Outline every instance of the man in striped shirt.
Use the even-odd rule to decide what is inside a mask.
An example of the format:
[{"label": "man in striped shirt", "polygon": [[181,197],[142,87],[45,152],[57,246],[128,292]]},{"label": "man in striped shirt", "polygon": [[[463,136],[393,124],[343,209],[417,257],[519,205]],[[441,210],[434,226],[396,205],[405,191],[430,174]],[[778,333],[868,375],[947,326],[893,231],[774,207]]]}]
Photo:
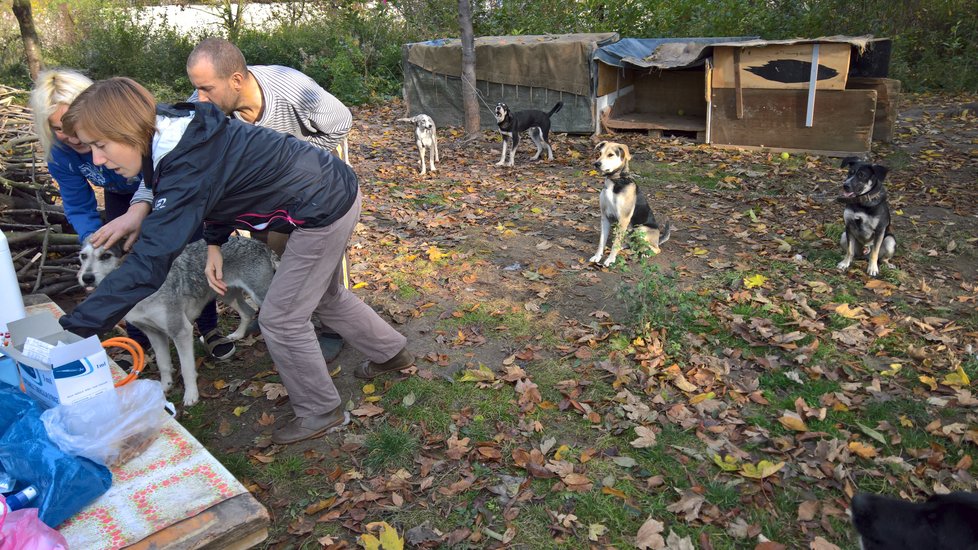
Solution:
[{"label": "man in striped shirt", "polygon": [[[212,37],[201,41],[191,53],[187,62],[187,74],[196,90],[188,101],[210,102],[229,115],[246,122],[294,136],[329,151],[334,151],[343,141],[352,126],[352,114],[345,105],[306,75],[294,69],[282,66],[248,66],[242,53],[235,45],[224,39]],[[323,326],[319,333],[319,340],[326,362],[332,361],[340,353],[343,343],[341,337]],[[289,234],[268,232],[266,242],[280,257],[284,252]]]},{"label": "man in striped shirt", "polygon": [[234,44],[219,38],[207,38],[195,47],[187,62],[188,75],[196,90],[189,100],[213,103],[229,115],[250,123],[291,135],[330,151],[334,150],[350,130],[353,118],[349,109],[310,78],[297,70],[281,66],[247,66],[243,55]]}]

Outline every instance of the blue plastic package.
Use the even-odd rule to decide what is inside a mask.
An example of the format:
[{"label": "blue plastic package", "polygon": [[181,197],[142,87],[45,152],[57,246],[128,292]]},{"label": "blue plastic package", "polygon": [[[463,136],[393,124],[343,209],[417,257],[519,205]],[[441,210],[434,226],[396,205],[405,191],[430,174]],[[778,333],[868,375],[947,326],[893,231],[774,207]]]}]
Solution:
[{"label": "blue plastic package", "polygon": [[41,410],[32,400],[14,389],[0,388],[0,469],[24,483],[35,486],[38,493],[32,503],[39,508],[39,518],[53,529],[86,506],[108,490],[111,485],[112,477],[108,469],[87,459],[68,455],[51,442],[40,418]]}]

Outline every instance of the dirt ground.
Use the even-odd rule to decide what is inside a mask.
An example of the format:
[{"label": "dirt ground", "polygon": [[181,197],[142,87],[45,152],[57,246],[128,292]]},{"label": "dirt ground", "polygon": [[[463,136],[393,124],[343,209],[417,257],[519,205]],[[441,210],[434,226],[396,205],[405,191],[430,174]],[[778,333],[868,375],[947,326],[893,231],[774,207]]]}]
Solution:
[{"label": "dirt ground", "polygon": [[[528,140],[517,152],[515,168],[496,167],[501,142],[494,132],[462,148],[458,128],[440,128],[441,158],[437,172],[420,177],[411,127],[395,122],[404,109],[399,102],[355,111],[351,156],[365,195],[363,216],[349,248],[351,276],[356,292],[404,333],[419,361],[411,378],[379,382],[368,391],[351,371],[363,358],[350,341],[333,365],[335,385],[354,411],[355,423],[345,432],[283,448],[269,444],[271,430],[289,411],[288,399],[275,392],[276,375],[261,339],[243,341],[234,360],[222,363],[203,362],[200,369],[201,404],[183,413],[182,420],[268,507],[274,520],[269,547],[345,547],[379,515],[402,532],[417,526],[405,509],[451,518],[453,508],[482,505],[486,493],[463,498],[415,484],[409,503],[362,513],[348,507],[325,520],[306,520],[314,503],[346,494],[327,472],[362,470],[389,476],[394,468],[369,467],[371,438],[386,426],[406,426],[421,442],[408,472],[425,478],[424,457],[442,457],[448,433],[435,434],[432,420],[395,414],[390,398],[400,386],[454,392],[463,374],[486,366],[498,373],[517,361],[532,375],[548,402],[575,403],[562,380],[571,376],[611,385],[604,361],[646,368],[636,337],[656,333],[657,326],[636,327],[637,291],[650,276],[635,252],[628,249],[617,266],[606,270],[587,263],[597,244],[599,178],[590,167],[593,143],[589,136],[554,135],[555,161],[531,162]],[[697,317],[684,340],[663,338],[665,357],[688,374],[705,349],[699,339],[742,337],[759,350],[763,308],[746,278],[755,273],[767,274],[762,298],[784,304],[801,288],[816,296],[820,285],[851,289],[824,302],[883,311],[896,327],[900,318],[952,320],[958,340],[942,349],[972,370],[978,317],[974,298],[978,281],[978,125],[976,97],[906,96],[893,143],[874,145],[872,159],[891,168],[886,181],[898,245],[893,267],[884,267],[881,279],[897,290],[898,299],[882,298],[865,274],[866,262],[858,259],[847,274],[836,273],[843,208],[836,201],[843,177],[839,159],[713,149],[682,138],[655,138],[633,133],[605,136],[630,145],[634,168],[657,216],[672,223],[672,237],[648,263],[673,289],[653,289],[653,296],[707,298],[709,315]],[[533,538],[533,521],[474,513],[470,525],[440,525],[441,537],[422,544],[431,547],[549,547],[547,542],[573,547],[633,544],[644,515],[666,514],[678,531],[720,547],[752,547],[757,538],[725,540],[739,509],[764,508],[748,490],[737,505],[724,506],[716,495],[705,493],[719,512],[698,517],[669,513],[626,491],[643,517],[623,519],[620,533],[587,539],[588,527],[570,524],[544,501],[543,539]],[[558,441],[581,453],[575,468],[584,472],[586,449],[608,447],[605,438],[622,434],[611,414],[617,380],[607,399],[587,400],[609,428],[582,432],[552,427]],[[796,523],[791,505],[781,544],[809,544],[813,532],[849,548],[844,519]],[[823,371],[879,357],[884,364],[907,361],[913,346],[849,348],[842,346]],[[517,427],[529,418],[514,398],[505,400],[519,418],[497,422],[485,439],[517,445],[525,439]],[[797,351],[782,342],[754,355],[758,364],[780,355],[786,370]],[[287,464],[286,456],[303,461],[291,476],[311,480],[303,484],[287,481],[272,465]],[[655,430],[666,430],[673,410],[646,391],[649,405],[662,413]],[[687,470],[682,483],[696,490],[697,469],[672,448],[669,455]],[[842,504],[852,485],[840,480],[821,501]],[[759,438],[738,422],[724,437],[739,444]],[[463,476],[477,459],[444,465],[449,482]],[[523,471],[506,457],[489,465],[493,473]],[[465,426],[467,404],[456,403],[451,425]],[[719,344],[715,357],[738,364],[740,356]],[[710,419],[696,426],[673,422],[698,437]],[[388,410],[377,415],[357,414],[376,402]],[[773,434],[750,455],[780,445]],[[680,302],[663,307],[666,317],[684,312]],[[839,320],[818,308],[815,324]],[[614,519],[597,514],[592,521],[611,526]],[[833,341],[824,325],[815,340]],[[512,527],[516,537],[492,537]],[[708,335],[696,327],[719,323]],[[68,310],[76,296],[59,298]],[[760,494],[770,494],[771,485],[762,482]],[[548,368],[562,373],[550,379]]]}]

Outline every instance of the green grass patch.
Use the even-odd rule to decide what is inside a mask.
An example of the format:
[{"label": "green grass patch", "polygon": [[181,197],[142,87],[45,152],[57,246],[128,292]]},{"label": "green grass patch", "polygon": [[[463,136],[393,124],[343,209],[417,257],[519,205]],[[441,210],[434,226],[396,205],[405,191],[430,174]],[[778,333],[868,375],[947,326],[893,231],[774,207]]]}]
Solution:
[{"label": "green grass patch", "polygon": [[420,446],[418,438],[405,426],[394,426],[387,424],[381,424],[373,431],[367,434],[364,446],[366,456],[363,462],[366,467],[375,472],[383,470],[390,471],[405,467],[410,467]]}]

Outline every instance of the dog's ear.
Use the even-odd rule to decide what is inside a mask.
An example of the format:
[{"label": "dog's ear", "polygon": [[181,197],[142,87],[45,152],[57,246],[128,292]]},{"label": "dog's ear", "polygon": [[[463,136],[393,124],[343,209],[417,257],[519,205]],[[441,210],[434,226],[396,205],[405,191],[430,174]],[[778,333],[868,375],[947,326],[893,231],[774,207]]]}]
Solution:
[{"label": "dog's ear", "polygon": [[608,141],[602,141],[597,143],[594,147],[594,151],[598,151],[600,150],[607,145]]},{"label": "dog's ear", "polygon": [[884,180],[889,171],[889,169],[885,166],[876,164],[872,166],[873,173],[880,182]]},{"label": "dog's ear", "polygon": [[628,146],[623,144],[618,145],[619,154],[624,158],[626,165],[630,161],[632,157],[631,158],[630,152]]},{"label": "dog's ear", "polygon": [[851,166],[860,162],[859,158],[855,156],[850,156],[843,159],[841,163],[840,168],[850,168]]}]

